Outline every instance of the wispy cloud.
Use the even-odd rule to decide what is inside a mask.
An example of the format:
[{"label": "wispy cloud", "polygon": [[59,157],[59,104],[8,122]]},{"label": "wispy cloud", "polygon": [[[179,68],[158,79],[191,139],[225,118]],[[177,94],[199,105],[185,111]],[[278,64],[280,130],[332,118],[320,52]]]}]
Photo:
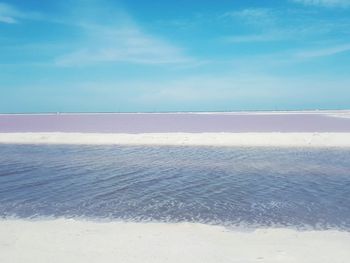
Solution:
[{"label": "wispy cloud", "polygon": [[315,49],[306,51],[303,51],[296,53],[296,56],[302,58],[313,58],[330,56],[335,55],[341,53],[350,51],[350,44],[345,44],[343,45],[339,45],[331,47]]},{"label": "wispy cloud", "polygon": [[234,10],[236,11],[227,12],[221,15],[221,18],[225,18],[238,19],[244,21],[245,23],[257,26],[261,26],[270,25],[275,23],[275,17],[274,10],[267,8],[248,8],[250,9]]},{"label": "wispy cloud", "polygon": [[293,2],[300,3],[306,5],[316,6],[331,7],[350,7],[350,0],[292,0]]},{"label": "wispy cloud", "polygon": [[[184,50],[176,45],[158,35],[148,32],[142,27],[124,10],[113,7],[114,9],[95,8],[92,1],[82,6],[76,6],[74,10],[74,17],[60,22],[73,24],[79,30],[79,38],[76,44],[73,44],[71,50],[66,53],[56,57],[55,64],[61,66],[86,66],[104,63],[120,63],[143,64],[186,64],[195,62],[195,60],[186,54]],[[83,16],[87,13],[95,15]],[[115,14],[112,18],[110,14]]]},{"label": "wispy cloud", "polygon": [[[48,17],[35,12],[21,10],[15,6],[0,2],[0,23],[14,24],[19,23],[23,20],[43,20],[70,28],[70,32],[74,32],[74,41],[62,41],[56,45],[59,47],[64,47],[64,51],[60,48],[55,48],[52,50],[54,66],[80,66],[99,65],[102,63],[120,63],[143,64],[166,64],[187,65],[198,64],[198,61],[186,54],[184,49],[158,35],[148,32],[135,21],[126,11],[113,6],[105,7],[95,1],[77,1],[70,5],[62,5],[62,12],[52,17]],[[45,48],[45,43],[35,45],[38,46],[43,45]],[[28,47],[21,45],[22,50]]]},{"label": "wispy cloud", "polygon": [[0,3],[0,22],[10,24],[17,23],[17,19],[16,18],[21,15],[21,13],[13,7],[10,5],[4,3]]},{"label": "wispy cloud", "polygon": [[[263,107],[267,105],[278,105],[283,101],[284,105],[293,104],[298,104],[300,99],[317,102],[317,99],[311,94],[322,94],[322,99],[327,99],[327,92],[323,92],[335,84],[327,78],[320,79],[314,76],[309,76],[304,78],[282,77],[260,74],[256,74],[253,79],[251,74],[231,74],[231,76],[217,75],[203,75],[193,76],[189,78],[179,78],[175,80],[164,83],[157,83],[143,82],[138,85],[148,92],[141,92],[134,99],[135,103],[140,103],[144,105],[160,105],[166,101],[170,106],[172,102],[179,106],[179,104],[190,107],[199,103],[209,108],[219,103],[221,110],[229,110],[246,108]],[[349,84],[349,80],[337,80],[336,90],[340,91],[345,91]],[[133,87],[137,87],[137,83],[134,83]]]},{"label": "wispy cloud", "polygon": [[86,31],[88,36],[80,47],[70,53],[61,56],[56,59],[56,64],[63,66],[90,65],[95,63],[110,62],[122,62],[142,64],[158,64],[181,63],[188,63],[194,60],[184,55],[182,49],[177,47],[158,37],[145,33],[135,25],[124,25],[115,27],[96,25],[87,25],[82,28]]},{"label": "wispy cloud", "polygon": [[304,42],[309,40],[313,41],[318,40],[322,41],[328,38],[333,38],[335,34],[347,36],[350,23],[350,19],[342,16],[335,17],[331,20],[327,17],[325,17],[323,11],[319,10],[294,8],[287,9],[275,8],[255,8],[231,11],[225,13],[220,17],[229,18],[228,22],[232,24],[235,28],[242,28],[245,30],[237,30],[234,34],[221,37],[228,43],[249,43],[282,41],[291,40],[294,42]]},{"label": "wispy cloud", "polygon": [[236,11],[227,12],[220,16],[221,18],[225,19],[229,19],[228,21],[236,26],[242,24],[248,27],[246,31],[250,33],[240,34],[236,34],[228,36],[222,38],[228,43],[240,43],[257,42],[261,42],[276,41],[284,39],[285,35],[282,31],[278,29],[276,25],[278,22],[279,15],[278,10],[276,10],[265,8],[248,8],[250,9],[234,10]]},{"label": "wispy cloud", "polygon": [[242,43],[261,42],[265,42],[278,41],[290,39],[292,36],[288,34],[286,33],[288,32],[269,32],[265,33],[256,34],[244,35],[239,35],[227,36],[223,38],[227,43]]},{"label": "wispy cloud", "polygon": [[25,19],[38,19],[41,17],[40,14],[33,12],[26,12],[22,11],[11,5],[4,3],[0,3],[0,23],[14,24],[19,22],[20,20]]}]

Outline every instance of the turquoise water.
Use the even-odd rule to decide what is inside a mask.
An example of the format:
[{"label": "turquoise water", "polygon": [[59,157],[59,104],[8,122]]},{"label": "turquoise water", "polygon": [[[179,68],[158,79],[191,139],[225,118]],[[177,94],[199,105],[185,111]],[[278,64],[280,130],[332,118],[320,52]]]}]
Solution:
[{"label": "turquoise water", "polygon": [[178,222],[184,221],[237,226],[267,227],[275,226],[324,229],[333,228],[350,230],[350,149],[240,148],[198,147],[135,147],[99,146],[0,145],[0,217],[6,218],[11,217],[29,218],[46,217],[72,217],[114,220]]}]

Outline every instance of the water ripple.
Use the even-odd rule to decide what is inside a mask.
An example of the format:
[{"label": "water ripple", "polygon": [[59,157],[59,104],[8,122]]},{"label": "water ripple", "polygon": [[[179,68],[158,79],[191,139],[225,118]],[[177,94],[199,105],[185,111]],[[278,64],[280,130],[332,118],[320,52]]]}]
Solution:
[{"label": "water ripple", "polygon": [[118,219],[130,221],[164,221],[179,222],[186,221],[228,225],[269,226],[278,226],[350,229],[350,150],[338,149],[241,148],[195,147],[171,147],[67,146],[23,145],[0,145],[0,217],[81,217]]}]

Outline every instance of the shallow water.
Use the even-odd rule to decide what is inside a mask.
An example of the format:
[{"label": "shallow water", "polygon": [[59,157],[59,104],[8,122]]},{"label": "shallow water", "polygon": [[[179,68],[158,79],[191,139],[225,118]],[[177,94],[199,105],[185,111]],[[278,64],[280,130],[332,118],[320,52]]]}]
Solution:
[{"label": "shallow water", "polygon": [[145,221],[151,220],[171,222],[187,221],[240,226],[262,227],[275,226],[324,229],[331,228],[350,230],[350,149],[239,148],[199,147],[148,147],[88,146],[0,145],[0,217],[18,217],[22,218],[43,217],[84,217],[96,219],[109,219]]}]

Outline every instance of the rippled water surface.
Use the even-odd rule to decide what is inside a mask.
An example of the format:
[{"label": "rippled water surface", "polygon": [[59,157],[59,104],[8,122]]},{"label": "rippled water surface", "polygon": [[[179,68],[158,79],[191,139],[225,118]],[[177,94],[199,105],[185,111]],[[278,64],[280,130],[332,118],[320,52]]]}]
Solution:
[{"label": "rippled water surface", "polygon": [[23,145],[0,145],[0,217],[33,217],[52,216],[100,218],[144,221],[151,220],[176,222],[181,221],[201,222],[218,224],[256,226],[279,226],[350,229],[350,149],[233,148],[199,147],[130,147],[108,146],[55,146]]}]

